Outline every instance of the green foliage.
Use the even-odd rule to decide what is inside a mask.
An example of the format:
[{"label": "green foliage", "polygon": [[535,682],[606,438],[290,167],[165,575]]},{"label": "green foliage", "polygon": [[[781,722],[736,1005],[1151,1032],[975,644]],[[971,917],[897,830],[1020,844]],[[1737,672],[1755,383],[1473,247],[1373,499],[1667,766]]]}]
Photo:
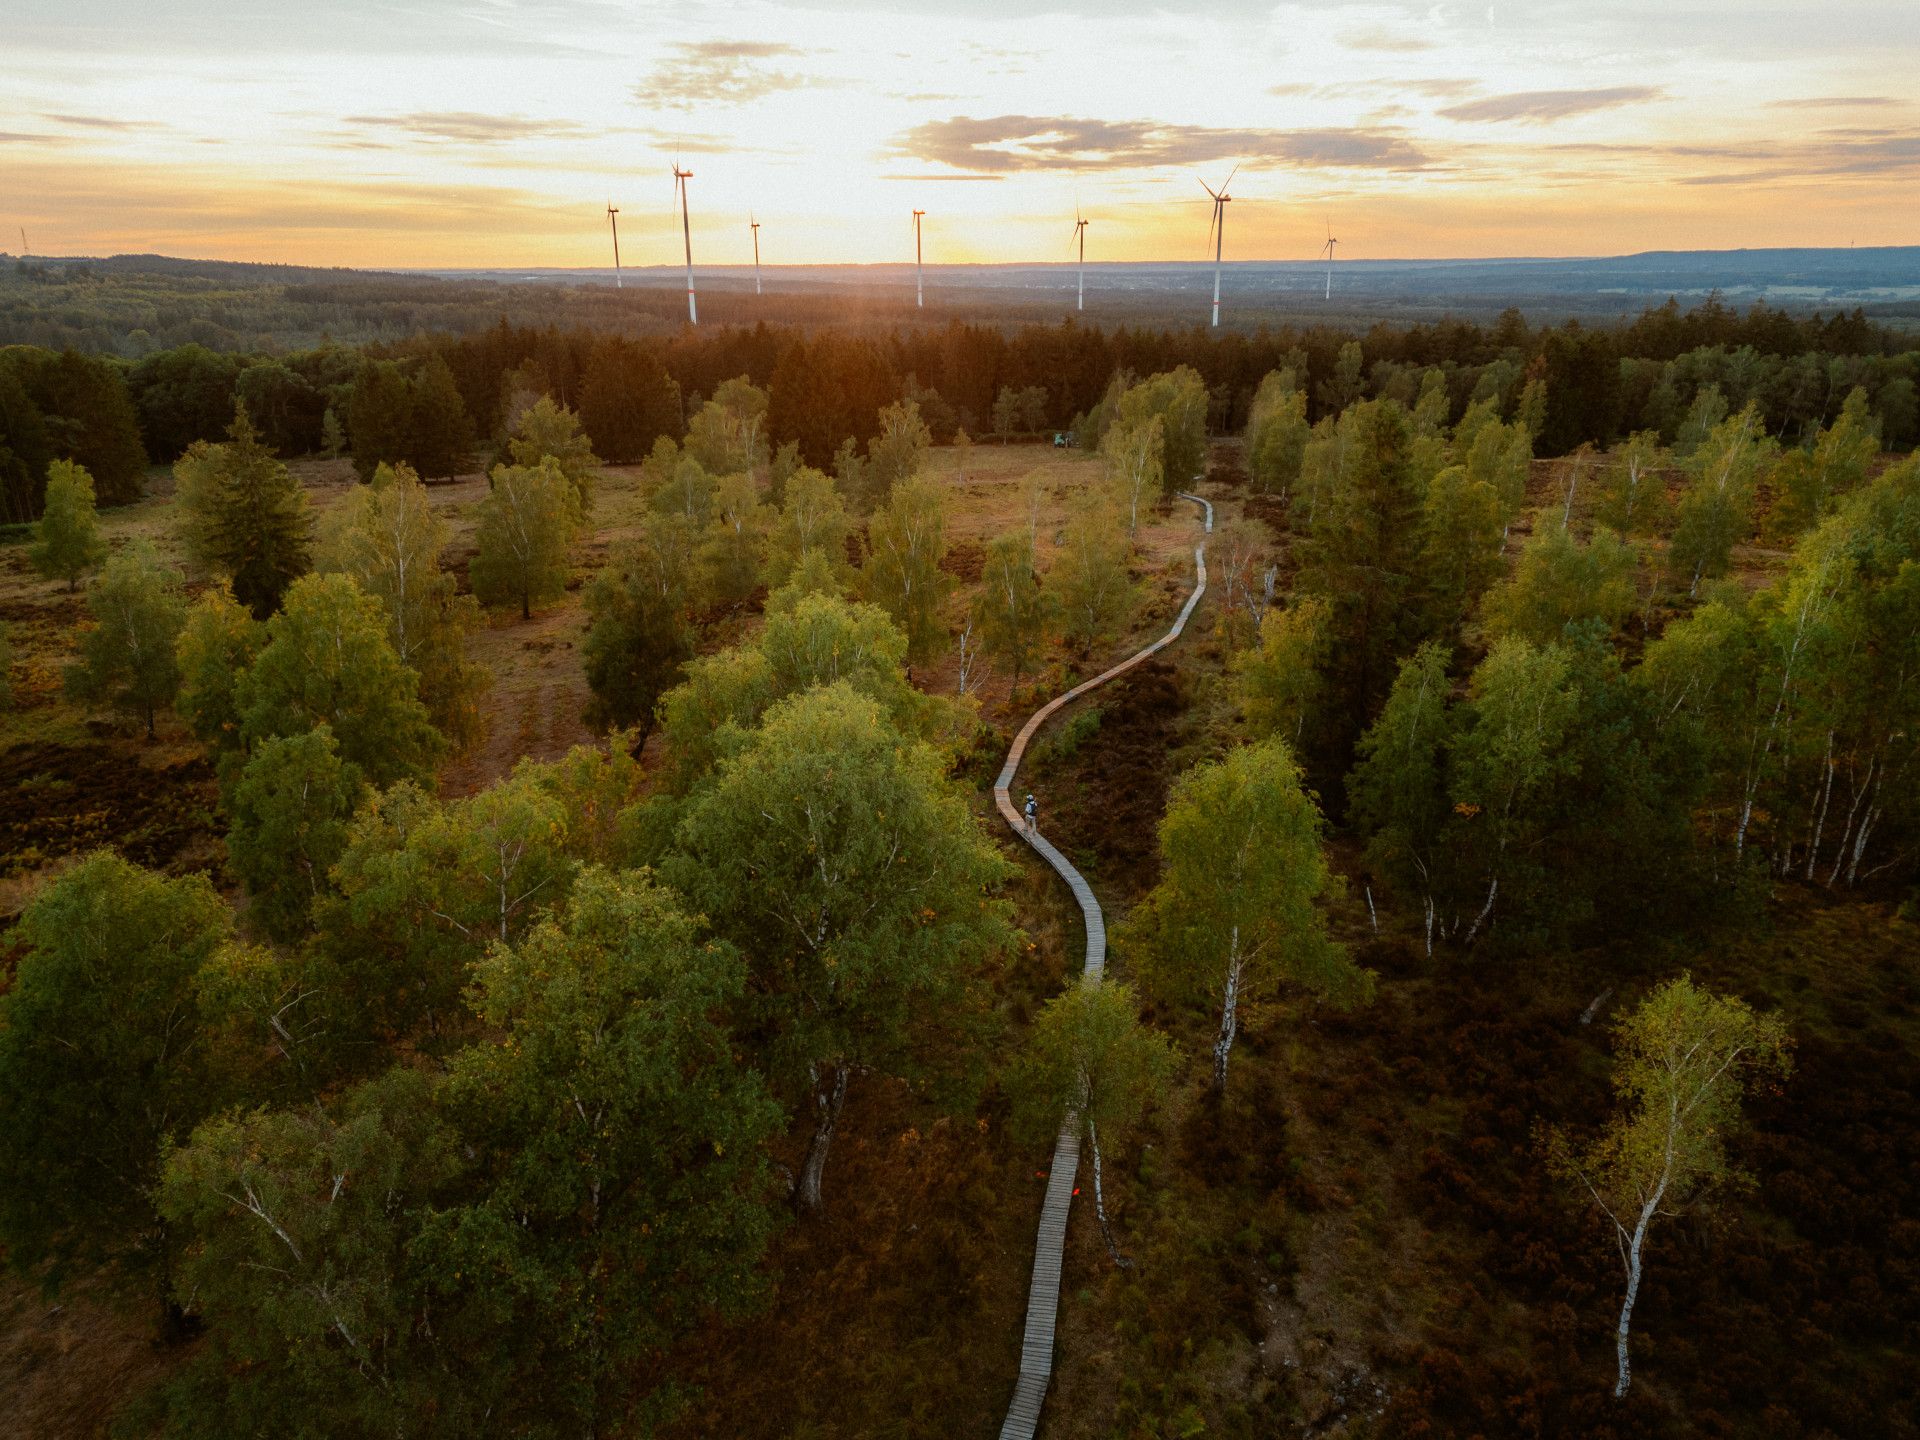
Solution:
[{"label": "green foliage", "polygon": [[1487,481],[1475,478],[1465,465],[1453,465],[1439,471],[1428,484],[1421,514],[1418,571],[1429,633],[1451,635],[1501,571],[1506,521],[1499,492]]},{"label": "green foliage", "polygon": [[11,986],[0,1002],[0,1174],[0,1233],[13,1266],[31,1271],[51,1262],[56,1280],[70,1269],[116,1259],[130,1266],[164,1264],[169,1242],[150,1204],[164,1143],[181,1138],[219,1103],[201,1040],[204,1019],[195,994],[195,975],[228,934],[228,911],[204,876],[170,880],[101,850],[49,882],[31,899],[8,940],[22,952]]},{"label": "green foliage", "polygon": [[258,618],[265,619],[280,603],[286,588],[308,568],[312,514],[305,492],[284,465],[259,440],[243,406],[236,410],[224,445],[196,441],[175,465],[176,501],[188,550],[197,562],[230,582],[234,596]]},{"label": "green foliage", "polygon": [[1676,456],[1683,461],[1690,459],[1728,417],[1729,409],[1727,400],[1718,384],[1709,384],[1698,391],[1677,431],[1674,448]]},{"label": "green foliage", "polygon": [[537,467],[544,460],[552,460],[573,487],[582,513],[591,508],[594,483],[601,463],[576,413],[543,394],[521,417],[506,446],[514,466]]},{"label": "green foliage", "polygon": [[29,523],[39,511],[48,467],[54,453],[45,420],[8,362],[8,352],[0,350],[0,523]]},{"label": "green foliage", "polygon": [[480,1199],[435,1214],[416,1250],[433,1286],[453,1303],[456,1326],[483,1329],[507,1372],[495,1382],[509,1412],[579,1433],[601,1433],[661,1382],[655,1356],[682,1337],[743,1312],[763,1291],[758,1262],[773,1228],[766,1144],[781,1118],[758,1074],[742,1065],[717,1017],[743,995],[744,966],[729,946],[705,939],[673,895],[640,874],[617,876],[596,869],[583,876],[563,921],[545,920],[513,949],[497,945],[475,971],[474,1006],[497,1039],[457,1055],[449,1081],[449,1105],[479,1153]]},{"label": "green foliage", "polygon": [[175,461],[195,443],[211,443],[225,431],[235,411],[237,382],[243,364],[236,356],[218,354],[198,343],[189,343],[143,357],[127,371],[127,385],[148,450],[159,464]]},{"label": "green foliage", "polygon": [[872,513],[890,505],[895,489],[917,477],[925,467],[932,438],[915,402],[907,400],[881,408],[878,415],[878,430],[868,443],[861,487],[847,492],[863,513]]},{"label": "green foliage", "polygon": [[940,610],[952,584],[940,564],[946,553],[946,495],[937,482],[918,478],[892,487],[885,508],[873,517],[869,527],[870,554],[861,578],[866,598],[884,609],[908,637],[908,657],[919,662],[931,659],[943,646],[946,636]]},{"label": "green foliage", "polygon": [[1677,505],[1677,519],[1667,561],[1675,579],[1687,578],[1689,595],[1696,594],[1701,580],[1725,575],[1733,546],[1751,536],[1752,509],[1759,478],[1771,466],[1778,447],[1763,431],[1757,407],[1751,406],[1716,425],[1698,446],[1686,455],[1685,464],[1690,480]]},{"label": "green foliage", "polygon": [[285,456],[308,454],[323,443],[322,418],[325,398],[308,380],[278,360],[265,360],[248,365],[239,375],[235,384],[235,401],[244,406],[259,429],[263,442],[277,454]]},{"label": "green foliage", "polygon": [[736,606],[744,603],[757,587],[765,562],[767,533],[771,525],[771,509],[761,502],[756,477],[748,471],[724,476],[716,486],[713,522],[701,551],[711,595],[718,602]]},{"label": "green foliage", "polygon": [[1154,375],[1126,390],[1119,400],[1116,419],[1123,424],[1143,424],[1157,415],[1163,426],[1163,487],[1168,496],[1201,476],[1206,464],[1207,387],[1202,375],[1184,364],[1172,371]]},{"label": "green foliage", "polygon": [[172,702],[181,682],[174,649],[185,622],[186,606],[178,573],[161,564],[151,547],[139,542],[115,554],[88,585],[86,595],[92,626],[79,637],[79,659],[66,670],[68,692],[84,700],[103,700],[143,718],[149,737],[154,736],[156,709]]},{"label": "green foliage", "polygon": [[1314,901],[1339,883],[1329,870],[1321,838],[1321,818],[1285,742],[1277,738],[1232,750],[1223,760],[1194,767],[1175,782],[1159,832],[1163,876],[1128,921],[1124,939],[1129,950],[1138,945],[1148,982],[1162,995],[1182,1001],[1211,997],[1221,1009],[1221,1031],[1215,1047],[1214,1084],[1223,1087],[1241,1003],[1289,982],[1337,1004],[1355,1003],[1371,996],[1372,974],[1355,967],[1342,947],[1330,939]]},{"label": "green foliage", "polygon": [[766,392],[754,386],[745,375],[723,382],[690,422],[684,449],[709,475],[724,476],[756,472],[769,464],[766,423],[769,400]]},{"label": "green foliage", "polygon": [[1253,738],[1279,737],[1294,747],[1300,745],[1325,689],[1322,673],[1329,643],[1330,604],[1318,595],[1302,595],[1289,607],[1270,609],[1261,620],[1258,647],[1236,653],[1230,663],[1234,677],[1233,694]]},{"label": "green foliage", "polygon": [[836,565],[823,550],[811,549],[804,552],[783,583],[769,593],[764,607],[768,615],[791,612],[802,600],[815,595],[822,595],[837,599],[846,599],[847,591],[843,578],[845,567]]},{"label": "green foliage", "polygon": [[1062,545],[1046,577],[1045,586],[1051,605],[1060,617],[1066,636],[1087,649],[1113,637],[1126,625],[1138,598],[1127,566],[1132,551],[1123,523],[1104,496],[1085,492],[1073,501]]},{"label": "green foliage", "polygon": [[97,521],[93,479],[84,468],[69,461],[55,461],[47,468],[43,511],[34,528],[34,543],[29,552],[29,560],[42,575],[66,580],[70,591],[77,589],[79,576],[102,560],[108,550]]},{"label": "green foliage", "polygon": [[267,628],[235,600],[226,582],[217,582],[205,590],[188,611],[174,649],[180,679],[175,708],[196,737],[216,752],[229,751],[241,745],[241,716],[237,698],[238,680],[267,641]]},{"label": "green foliage", "polygon": [[587,357],[579,402],[580,418],[596,452],[610,463],[629,463],[643,459],[658,437],[677,432],[681,422],[679,390],[652,352],[626,339],[610,337],[598,339]]},{"label": "green foliage", "polygon": [[446,360],[437,354],[429,357],[412,383],[410,398],[409,443],[405,458],[422,476],[430,478],[452,477],[467,465],[474,439],[474,428]]},{"label": "green foliage", "polygon": [[381,605],[388,620],[388,637],[399,660],[419,674],[420,696],[437,728],[457,745],[468,742],[481,731],[478,698],[488,677],[465,659],[465,637],[479,620],[474,599],[461,596],[442,558],[448,535],[446,524],[433,511],[424,485],[405,463],[377,468],[368,486],[354,489],[327,514],[314,562],[318,572],[346,574]]},{"label": "green foliage", "polygon": [[360,768],[372,783],[383,786],[404,778],[427,778],[445,746],[418,697],[418,676],[399,660],[387,635],[387,618],[379,603],[346,575],[310,575],[297,580],[287,593],[285,607],[267,624],[267,641],[234,686],[233,704],[239,715],[241,739],[249,749],[275,737],[299,735],[323,725],[330,727],[342,759]]},{"label": "green foliage", "polygon": [[1616,628],[1635,605],[1634,576],[1638,560],[1633,550],[1608,530],[1598,530],[1582,545],[1552,507],[1536,513],[1533,532],[1521,551],[1512,574],[1486,594],[1483,611],[1489,638],[1517,636],[1540,646],[1558,639],[1568,625],[1597,619],[1610,631]]},{"label": "green foliage", "polygon": [[637,727],[640,742],[652,731],[658,699],[680,680],[686,662],[694,656],[693,637],[686,617],[691,579],[686,548],[668,525],[660,541],[649,534],[621,554],[616,564],[601,571],[585,594],[590,625],[581,652],[591,693],[586,719],[593,726]]},{"label": "green foliage", "polygon": [[1601,494],[1596,513],[1598,521],[1625,537],[1663,535],[1670,521],[1671,508],[1662,471],[1667,462],[1666,452],[1660,447],[1658,432],[1638,431],[1610,457],[1602,476]]},{"label": "green foliage", "polygon": [[346,846],[348,822],[366,786],[359,767],[341,759],[329,727],[323,724],[308,732],[268,739],[255,748],[229,797],[228,865],[250,895],[249,914],[269,936],[282,941],[295,939],[308,928],[315,905],[329,886],[328,872]]},{"label": "green foliage", "polygon": [[380,465],[408,461],[412,446],[412,388],[402,367],[392,360],[365,360],[355,378],[347,400],[347,424],[354,466],[363,481],[370,478]]},{"label": "green foliage", "polygon": [[1120,509],[1127,513],[1129,535],[1137,532],[1141,508],[1156,501],[1164,490],[1165,454],[1164,416],[1156,414],[1139,421],[1116,424],[1107,430],[1101,449]]},{"label": "green foliage", "polygon": [[808,551],[822,555],[830,564],[845,568],[846,539],[851,525],[833,478],[815,468],[799,466],[785,478],[779,515],[768,534],[765,579],[771,589],[783,585]]},{"label": "green foliage", "polygon": [[324,411],[320,435],[320,451],[328,460],[337,458],[348,449],[347,433],[335,409],[330,406]]},{"label": "green foliage", "polygon": [[158,1198],[162,1211],[188,1242],[175,1292],[211,1327],[210,1350],[167,1389],[168,1435],[239,1436],[261,1432],[355,1437],[474,1434],[495,1395],[482,1364],[467,1365],[455,1335],[436,1335],[453,1318],[442,1313],[432,1327],[416,1323],[426,1296],[412,1252],[431,1207],[460,1172],[457,1138],[435,1107],[432,1082],[425,1073],[399,1067],[323,1106],[238,1112],[207,1121],[168,1159]]},{"label": "green foliage", "polygon": [[1140,1022],[1138,1002],[1126,984],[1106,979],[1097,985],[1075,984],[1047,1003],[1036,1017],[1023,1051],[1006,1075],[1006,1086],[1013,1101],[1014,1127],[1032,1142],[1051,1138],[1067,1109],[1076,1108],[1083,1127],[1105,1137],[1105,1143],[1118,1144],[1167,1093],[1177,1065],[1177,1052],[1171,1041]]},{"label": "green foliage", "polygon": [[1879,424],[1870,416],[1865,389],[1857,386],[1849,394],[1833,427],[1815,434],[1810,445],[1788,453],[1769,478],[1774,500],[1767,517],[1767,530],[1776,539],[1795,537],[1831,513],[1841,498],[1857,489],[1865,480],[1869,466],[1880,450]]},{"label": "green foliage", "polygon": [[1403,662],[1381,713],[1356,746],[1356,763],[1346,783],[1352,825],[1367,841],[1366,862],[1377,873],[1407,893],[1423,895],[1430,925],[1435,887],[1436,845],[1448,813],[1444,765],[1456,722],[1448,709],[1447,648],[1430,640]]},{"label": "green foliage", "polygon": [[[7,352],[5,368],[13,370],[40,422],[37,431],[46,448],[37,446],[35,428],[29,420],[21,435],[23,457],[45,456],[30,478],[37,484],[47,460],[70,459],[94,477],[99,501],[110,506],[129,503],[141,497],[148,450],[142,443],[142,419],[137,418],[123,370],[109,360],[68,350],[58,353],[23,349]],[[208,433],[217,433],[233,409],[229,398]],[[178,450],[162,450],[158,453],[177,454]]]},{"label": "green foliage", "polygon": [[478,549],[468,571],[473,591],[483,605],[496,606],[518,602],[524,619],[531,618],[532,602],[554,598],[564,590],[568,578],[570,550],[582,522],[577,491],[555,461],[546,458],[536,466],[495,466],[488,495],[480,502],[476,537]]},{"label": "green foliage", "polygon": [[1026,533],[1001,536],[989,545],[978,591],[974,597],[971,614],[987,654],[1010,671],[1015,684],[1032,667],[1045,639],[1052,616],[1051,595],[1043,589],[1033,567],[1032,550]]},{"label": "green foliage", "polygon": [[[748,957],[747,1032],[758,1037],[769,1076],[787,1095],[806,1095],[830,1138],[848,1068],[909,1069],[915,1040],[955,998],[972,969],[1010,937],[1005,907],[987,896],[1011,871],[944,775],[941,754],[897,729],[883,708],[844,682],[795,695],[776,706],[688,807],[662,874],[712,918],[718,931]],[[824,1164],[824,1139],[816,1132],[819,1164]]]},{"label": "green foliage", "polygon": [[1246,455],[1250,482],[1255,492],[1286,498],[1298,482],[1310,432],[1307,420],[1306,396],[1291,371],[1274,371],[1264,377],[1252,403],[1246,430]]},{"label": "green foliage", "polygon": [[677,517],[690,527],[703,528],[711,522],[716,488],[713,478],[692,454],[681,452],[674,442],[663,436],[657,441],[643,468],[643,478],[651,484],[650,506],[659,515]]},{"label": "green foliage", "polygon": [[568,792],[527,771],[460,801],[444,803],[406,782],[368,798],[355,814],[334,873],[339,895],[325,899],[317,915],[323,948],[340,972],[344,1002],[356,1035],[412,1035],[424,1029],[457,1032],[466,1022],[461,992],[470,966],[495,942],[514,944],[544,908],[564,902],[578,867],[570,849]]},{"label": "green foliage", "polygon": [[1042,386],[1016,387],[1008,385],[1000,388],[992,409],[992,432],[1004,442],[1014,434],[1031,434],[1045,427],[1048,397],[1046,389]]}]

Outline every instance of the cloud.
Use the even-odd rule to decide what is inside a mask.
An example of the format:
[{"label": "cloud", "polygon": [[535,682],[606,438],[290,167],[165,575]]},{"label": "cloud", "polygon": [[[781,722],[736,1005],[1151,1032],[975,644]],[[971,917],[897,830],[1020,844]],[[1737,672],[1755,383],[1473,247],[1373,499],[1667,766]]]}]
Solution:
[{"label": "cloud", "polygon": [[1257,164],[1408,171],[1429,168],[1432,158],[1397,130],[1336,128],[1287,130],[1221,129],[1062,117],[1003,116],[977,119],[961,116],[915,126],[897,137],[891,153],[901,157],[949,166],[956,170],[978,174],[1057,170],[1118,170],[1228,160]]},{"label": "cloud", "polygon": [[42,133],[0,131],[0,145],[62,145],[74,143],[74,137]]},{"label": "cloud", "polygon": [[63,114],[41,114],[40,119],[69,128],[117,131],[130,131],[143,129],[164,128],[153,122],[127,120],[87,115]]},{"label": "cloud", "polygon": [[1438,113],[1447,118],[1462,121],[1495,123],[1513,121],[1545,122],[1616,107],[1662,98],[1665,92],[1657,86],[1620,86],[1602,88],[1517,92],[1470,101],[1441,109]]},{"label": "cloud", "polygon": [[[452,111],[448,112],[420,112],[398,115],[358,115],[342,117],[345,124],[371,129],[400,131],[419,138],[479,145],[488,145],[546,137],[578,137],[592,132],[574,122],[561,120],[540,120],[517,116]],[[384,148],[380,142],[358,137],[344,142],[351,148]]]},{"label": "cloud", "polygon": [[802,58],[805,52],[787,44],[747,41],[708,41],[677,44],[670,58],[658,62],[646,80],[632,90],[633,98],[641,103],[685,110],[700,105],[741,105],[771,94],[823,83],[818,79],[774,67],[770,62]]},{"label": "cloud", "polygon": [[1767,103],[1769,108],[1797,109],[1832,108],[1883,108],[1899,105],[1901,101],[1889,96],[1874,95],[1870,96],[1831,96],[1776,100]]},{"label": "cloud", "polygon": [[1436,42],[1421,37],[1394,32],[1383,27],[1375,27],[1364,30],[1347,32],[1339,36],[1339,43],[1349,50],[1392,53],[1413,53],[1436,48]]},{"label": "cloud", "polygon": [[1741,155],[1751,163],[1741,168],[1685,177],[1681,183],[1693,185],[1721,185],[1787,180],[1874,178],[1896,175],[1920,175],[1920,132],[1850,132],[1829,132],[1834,138],[1778,147],[1752,147]]}]

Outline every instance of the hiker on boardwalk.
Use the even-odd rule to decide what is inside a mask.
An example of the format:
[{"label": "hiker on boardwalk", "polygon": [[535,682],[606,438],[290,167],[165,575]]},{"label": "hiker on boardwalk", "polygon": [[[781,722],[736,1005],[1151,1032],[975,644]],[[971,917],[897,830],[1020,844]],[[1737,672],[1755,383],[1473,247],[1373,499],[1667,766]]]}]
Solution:
[{"label": "hiker on boardwalk", "polygon": [[1026,797],[1024,811],[1027,828],[1030,835],[1037,837],[1037,802],[1034,795],[1030,792]]}]

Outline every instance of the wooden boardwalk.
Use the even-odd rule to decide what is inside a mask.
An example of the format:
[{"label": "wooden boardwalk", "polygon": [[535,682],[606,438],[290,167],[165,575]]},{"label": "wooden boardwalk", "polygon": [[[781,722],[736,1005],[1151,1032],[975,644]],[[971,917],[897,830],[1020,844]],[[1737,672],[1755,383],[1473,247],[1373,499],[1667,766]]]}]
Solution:
[{"label": "wooden boardwalk", "polygon": [[[1001,1440],[1033,1440],[1051,1377],[1064,1248],[1079,1155],[1080,1131],[1077,1113],[1066,1115],[1056,1144],[1038,1231],[1017,1383],[1001,1432]],[[1078,870],[1043,836],[1030,833],[1010,793],[1020,761],[1033,737],[1047,720],[1075,699],[1129,671],[1180,637],[1206,589],[1205,539],[1195,548],[1195,586],[1167,634],[1110,669],[1060,695],[1030,717],[1015,738],[993,790],[996,806],[1007,823],[1049,863],[1068,885],[1081,909],[1086,933],[1086,955],[1081,984],[1098,985],[1107,959],[1104,914]],[[1209,501],[1182,491],[1180,497],[1202,506],[1206,533],[1213,531],[1213,509]]]}]

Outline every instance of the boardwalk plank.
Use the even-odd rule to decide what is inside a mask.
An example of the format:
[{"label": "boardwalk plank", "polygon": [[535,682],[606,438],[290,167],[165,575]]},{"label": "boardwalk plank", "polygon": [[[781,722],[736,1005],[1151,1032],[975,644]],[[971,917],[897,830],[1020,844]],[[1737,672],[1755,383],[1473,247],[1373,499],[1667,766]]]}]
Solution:
[{"label": "boardwalk plank", "polygon": [[[1069,1111],[1057,1139],[1040,1221],[1023,1335],[1019,1376],[1000,1435],[1002,1440],[1033,1440],[1051,1377],[1065,1240],[1079,1156],[1079,1116]],[[1036,711],[1018,732],[993,789],[996,808],[1013,830],[1030,844],[1064,880],[1082,911],[1087,939],[1081,984],[1096,985],[1102,981],[1106,953],[1104,916],[1088,884],[1073,865],[1043,836],[1029,832],[1010,795],[1019,764],[1032,738],[1046,721],[1070,702],[1125,673],[1180,637],[1206,589],[1205,540],[1195,550],[1196,584],[1167,634],[1091,680],[1081,683]],[[1180,497],[1202,506],[1206,534],[1213,530],[1213,507],[1201,497],[1183,492]]]}]

